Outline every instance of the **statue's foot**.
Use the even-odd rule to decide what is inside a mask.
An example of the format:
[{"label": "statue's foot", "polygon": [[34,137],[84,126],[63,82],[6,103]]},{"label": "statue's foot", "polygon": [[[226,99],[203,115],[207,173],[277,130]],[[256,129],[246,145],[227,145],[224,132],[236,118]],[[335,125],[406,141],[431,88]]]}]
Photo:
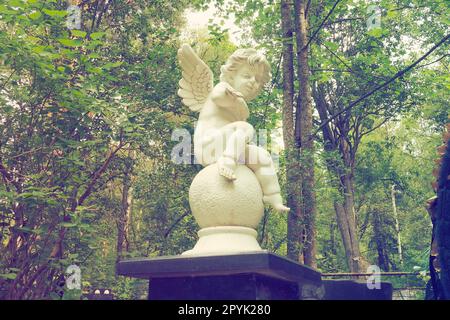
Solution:
[{"label": "statue's foot", "polygon": [[283,205],[283,203],[282,198],[280,193],[276,193],[267,196],[263,196],[263,202],[272,206],[276,211],[281,212],[286,212],[290,210],[291,209]]},{"label": "statue's foot", "polygon": [[219,174],[226,178],[230,180],[234,180],[236,179],[235,172],[234,174],[236,167],[236,161],[232,158],[228,156],[222,156],[217,160],[219,170]]}]

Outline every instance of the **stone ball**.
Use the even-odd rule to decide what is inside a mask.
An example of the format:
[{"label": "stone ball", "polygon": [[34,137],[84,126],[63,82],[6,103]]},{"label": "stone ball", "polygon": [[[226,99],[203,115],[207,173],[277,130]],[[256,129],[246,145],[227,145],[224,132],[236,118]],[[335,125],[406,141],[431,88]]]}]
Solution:
[{"label": "stone ball", "polygon": [[189,202],[194,217],[201,228],[221,226],[242,226],[256,229],[264,213],[264,205],[262,199],[263,196],[261,187],[253,171],[244,165],[238,165],[235,171],[236,180],[229,180],[219,174],[217,164],[211,164],[200,171],[195,177],[190,187],[189,194]]}]

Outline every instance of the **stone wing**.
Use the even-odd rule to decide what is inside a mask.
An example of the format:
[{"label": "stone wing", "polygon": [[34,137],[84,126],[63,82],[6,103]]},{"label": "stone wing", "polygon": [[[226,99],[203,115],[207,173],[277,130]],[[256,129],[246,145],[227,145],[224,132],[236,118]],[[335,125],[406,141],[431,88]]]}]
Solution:
[{"label": "stone wing", "polygon": [[179,82],[180,89],[178,90],[178,94],[182,99],[183,103],[193,111],[200,111],[213,87],[213,74],[209,67],[203,62],[189,45],[183,44],[178,51],[178,57],[182,70],[182,78]]}]

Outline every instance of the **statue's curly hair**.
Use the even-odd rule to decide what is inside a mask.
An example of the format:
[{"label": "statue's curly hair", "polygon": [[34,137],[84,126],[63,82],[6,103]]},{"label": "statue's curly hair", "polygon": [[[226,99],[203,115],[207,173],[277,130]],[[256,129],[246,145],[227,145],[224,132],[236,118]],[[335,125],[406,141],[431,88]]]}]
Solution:
[{"label": "statue's curly hair", "polygon": [[239,49],[234,52],[227,60],[225,64],[221,68],[220,81],[222,81],[230,83],[235,73],[240,67],[242,65],[246,63],[253,67],[257,69],[256,75],[256,79],[260,85],[260,89],[271,79],[270,66],[265,56],[254,49],[249,48],[247,49]]}]

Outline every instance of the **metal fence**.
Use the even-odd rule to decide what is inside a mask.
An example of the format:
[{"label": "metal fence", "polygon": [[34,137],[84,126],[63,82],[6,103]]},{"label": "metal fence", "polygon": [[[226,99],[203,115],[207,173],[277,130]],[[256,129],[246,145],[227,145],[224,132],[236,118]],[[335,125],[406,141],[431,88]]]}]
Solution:
[{"label": "metal fence", "polygon": [[392,299],[395,300],[423,300],[425,296],[425,293],[426,287],[407,287],[403,288],[394,288],[393,292],[393,296]]},{"label": "metal fence", "polygon": [[[393,293],[392,300],[425,300],[425,295],[427,278],[429,274],[428,272],[382,272],[378,274],[381,276],[381,281],[391,282],[393,286]],[[322,279],[333,279],[365,280],[374,275],[373,273],[326,273],[322,274]]]}]

